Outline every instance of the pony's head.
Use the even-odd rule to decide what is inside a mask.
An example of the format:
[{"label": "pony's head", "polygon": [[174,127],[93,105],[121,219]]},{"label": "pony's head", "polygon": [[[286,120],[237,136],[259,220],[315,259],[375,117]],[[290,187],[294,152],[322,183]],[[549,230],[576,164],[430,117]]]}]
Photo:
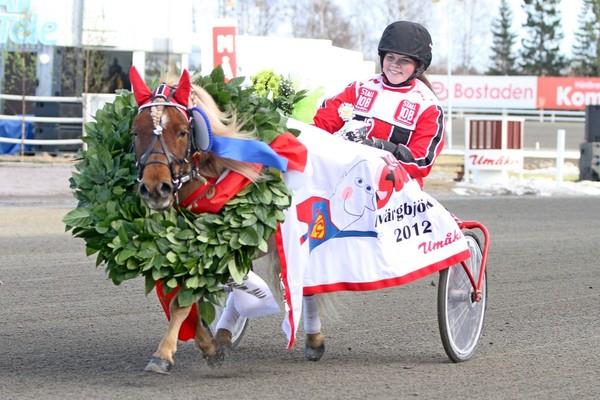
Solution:
[{"label": "pony's head", "polygon": [[254,181],[258,176],[257,170],[246,163],[219,157],[211,152],[212,136],[249,137],[248,133],[241,133],[234,116],[221,112],[211,96],[203,89],[190,83],[189,74],[185,69],[175,85],[163,84],[151,92],[133,66],[129,74],[135,99],[139,108],[138,114],[133,122],[135,154],[138,168],[139,196],[151,209],[164,210],[174,205],[180,189],[184,192],[192,186],[196,186],[206,183],[206,178],[217,178],[227,169],[238,172]]},{"label": "pony's head", "polygon": [[151,208],[159,210],[168,208],[173,204],[175,193],[182,185],[185,174],[190,172],[190,165],[189,160],[192,150],[192,141],[188,108],[191,86],[188,72],[184,71],[176,85],[161,84],[156,90],[152,91],[145,84],[136,69],[132,67],[130,73],[130,78],[135,98],[139,108],[139,112],[133,123],[135,156],[137,161],[140,198]]}]

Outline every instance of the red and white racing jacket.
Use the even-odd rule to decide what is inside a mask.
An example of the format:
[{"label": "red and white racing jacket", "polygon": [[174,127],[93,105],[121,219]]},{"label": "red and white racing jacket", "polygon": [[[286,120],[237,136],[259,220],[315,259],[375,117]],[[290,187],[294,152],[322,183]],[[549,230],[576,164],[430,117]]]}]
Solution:
[{"label": "red and white racing jacket", "polygon": [[443,112],[434,93],[421,80],[413,79],[408,86],[395,87],[385,84],[380,74],[364,82],[358,81],[348,85],[343,92],[325,101],[314,117],[314,125],[331,133],[341,130],[345,122],[340,116],[350,105],[353,110],[350,118],[367,122],[371,127],[367,137],[383,139],[398,145],[404,145],[411,151],[414,160],[407,162],[399,160],[410,175],[422,184],[422,179],[428,175],[444,144],[444,121]]}]

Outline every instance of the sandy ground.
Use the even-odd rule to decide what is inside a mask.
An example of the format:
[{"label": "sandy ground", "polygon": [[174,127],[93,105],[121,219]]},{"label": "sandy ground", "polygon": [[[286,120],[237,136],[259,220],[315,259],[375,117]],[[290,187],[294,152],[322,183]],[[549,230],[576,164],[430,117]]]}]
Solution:
[{"label": "sandy ground", "polygon": [[[595,197],[550,198],[528,197],[448,198],[444,204],[463,219],[479,219],[494,233],[488,267],[489,301],[484,334],[474,359],[458,365],[448,362],[440,342],[437,325],[435,278],[422,280],[400,288],[364,293],[343,293],[339,319],[324,320],[324,332],[328,338],[326,356],[317,364],[302,361],[303,338],[290,353],[283,350],[280,315],[252,322],[241,345],[221,369],[210,370],[190,343],[180,343],[173,375],[159,378],[141,371],[165,330],[164,318],[155,299],[143,297],[143,280],[129,281],[118,287],[107,280],[102,267],[94,268],[94,257],[86,257],[82,241],[63,231],[62,216],[76,205],[67,184],[72,172],[72,160],[22,161],[0,159],[0,320],[0,399],[133,399],[162,397],[196,399],[280,399],[285,392],[288,398],[403,399],[407,398],[440,399],[472,397],[482,393],[486,399],[595,399],[600,391],[598,375],[600,368],[599,345],[597,309],[599,280],[596,266],[599,255],[597,226],[589,220],[600,213],[600,204]],[[451,193],[460,164],[454,159],[441,157],[425,185],[429,193]]]},{"label": "sandy ground", "polygon": [[454,197],[443,204],[462,218],[482,220],[493,235],[488,268],[489,300],[484,332],[474,359],[458,364],[449,363],[441,344],[436,315],[437,276],[427,277],[403,287],[363,293],[340,293],[337,318],[323,318],[323,328],[327,341],[325,357],[317,363],[303,361],[303,332],[293,350],[286,352],[280,314],[251,321],[241,344],[220,369],[209,369],[191,342],[180,342],[171,376],[158,376],[141,372],[165,331],[165,319],[154,294],[144,297],[144,279],[135,279],[116,286],[106,279],[104,267],[95,268],[95,256],[86,257],[82,240],[74,238],[59,225],[61,208],[0,207],[0,250],[0,396],[2,400],[110,399],[131,400],[163,398],[182,399],[370,399],[386,400],[409,399],[445,400],[479,397],[489,400],[522,399],[597,399],[600,392],[600,321],[598,314],[600,279],[597,266],[600,257],[599,232],[594,217],[600,214],[600,202],[591,197]]},{"label": "sandy ground", "polygon": [[43,156],[21,158],[17,156],[9,157],[5,156],[0,158],[0,206],[11,205],[24,205],[43,204],[49,206],[70,206],[75,204],[69,188],[69,181],[73,168],[73,158],[62,157],[64,158]]}]

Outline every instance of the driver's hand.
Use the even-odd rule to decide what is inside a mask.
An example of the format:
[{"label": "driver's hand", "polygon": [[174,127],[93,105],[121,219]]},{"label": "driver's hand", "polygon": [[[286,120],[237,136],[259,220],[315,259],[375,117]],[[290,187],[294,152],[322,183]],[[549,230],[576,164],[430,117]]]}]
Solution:
[{"label": "driver's hand", "polygon": [[372,147],[377,147],[375,143],[372,139],[366,138],[359,142],[364,145],[366,145]]},{"label": "driver's hand", "polygon": [[343,134],[343,137],[347,140],[355,142],[360,143],[364,140],[365,140],[365,136],[359,131],[348,131]]}]

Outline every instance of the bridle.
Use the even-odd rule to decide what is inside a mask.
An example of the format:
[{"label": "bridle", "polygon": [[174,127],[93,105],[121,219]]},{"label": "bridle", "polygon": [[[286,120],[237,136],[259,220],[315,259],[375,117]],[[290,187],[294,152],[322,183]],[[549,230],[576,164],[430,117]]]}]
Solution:
[{"label": "bridle", "polygon": [[[209,183],[209,179],[199,172],[206,167],[210,167],[211,158],[196,155],[210,153],[217,157],[255,165],[253,167],[264,166],[273,167],[285,172],[287,168],[287,159],[279,155],[267,144],[259,140],[213,135],[210,113],[206,112],[200,104],[188,108],[191,91],[189,72],[184,69],[177,85],[172,86],[162,83],[154,92],[148,88],[135,67],[131,67],[130,76],[133,92],[138,107],[138,115],[149,107],[154,131],[149,144],[139,156],[134,142],[134,150],[138,172],[138,181],[142,182],[145,168],[156,163],[167,167],[171,176],[171,192],[178,202],[178,192],[184,184],[192,180],[197,180],[202,185],[189,196],[196,197],[205,192],[209,196],[208,190],[217,183]],[[163,135],[164,131],[162,121],[165,107],[174,107],[182,113],[189,127],[186,150],[181,158],[177,158],[168,147]]]},{"label": "bridle", "polygon": [[[168,147],[164,139],[163,132],[163,128],[161,124],[163,109],[156,119],[152,116],[154,126],[152,139],[138,160],[136,150],[136,166],[138,169],[138,182],[142,181],[144,170],[148,165],[156,164],[165,165],[170,171],[174,195],[187,182],[193,179],[204,179],[189,161],[193,153],[192,136],[192,131],[188,133],[187,149],[183,158],[179,158],[175,157]],[[172,101],[173,95],[176,91],[176,87],[167,86],[166,84],[161,84],[154,92],[150,102],[140,106],[138,110],[138,116],[144,109],[151,108],[156,106],[169,107],[174,107],[183,114],[189,124],[191,124],[191,118],[187,108],[179,103]],[[154,154],[163,155],[166,161],[161,158],[149,160],[150,156]],[[160,147],[160,151],[154,149],[158,140]],[[184,168],[189,165],[191,168]]]}]

